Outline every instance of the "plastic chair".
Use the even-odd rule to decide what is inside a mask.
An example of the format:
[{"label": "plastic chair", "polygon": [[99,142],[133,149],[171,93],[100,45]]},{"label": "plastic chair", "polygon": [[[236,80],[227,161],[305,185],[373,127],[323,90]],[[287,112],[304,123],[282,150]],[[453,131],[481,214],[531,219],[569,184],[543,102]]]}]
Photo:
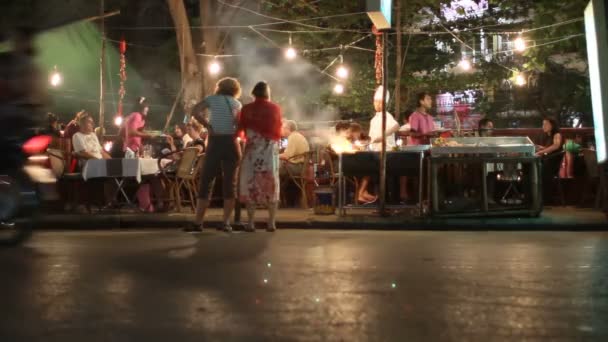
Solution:
[{"label": "plastic chair", "polygon": [[[85,184],[81,173],[76,173],[68,172],[68,159],[64,151],[57,149],[48,149],[47,153],[52,171],[59,181],[67,184],[67,195],[66,202],[71,205],[78,204],[77,201],[79,199],[77,186]],[[91,210],[88,199],[85,204],[89,212]]]}]

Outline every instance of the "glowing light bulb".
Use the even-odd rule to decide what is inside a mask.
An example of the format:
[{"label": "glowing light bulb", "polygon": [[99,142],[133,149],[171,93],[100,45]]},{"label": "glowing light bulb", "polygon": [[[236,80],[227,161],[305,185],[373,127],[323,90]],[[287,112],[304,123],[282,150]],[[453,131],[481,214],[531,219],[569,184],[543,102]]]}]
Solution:
[{"label": "glowing light bulb", "polygon": [[517,75],[515,79],[515,82],[517,86],[523,86],[527,83],[525,78],[523,74],[522,75],[521,73]]},{"label": "glowing light bulb", "polygon": [[333,91],[337,94],[343,94],[344,92],[344,86],[341,84],[339,83],[335,85]]},{"label": "glowing light bulb", "polygon": [[514,40],[514,46],[516,51],[521,52],[525,51],[526,49],[526,44],[525,40],[521,37],[519,37]]},{"label": "glowing light bulb", "polygon": [[208,70],[210,74],[214,75],[218,74],[221,70],[221,66],[219,62],[215,61],[212,61],[208,66]]},{"label": "glowing light bulb", "polygon": [[62,82],[62,78],[61,74],[57,71],[56,70],[51,74],[50,79],[50,84],[54,87],[55,87],[59,86]]},{"label": "glowing light bulb", "polygon": [[396,145],[400,147],[403,145],[403,140],[400,138],[396,140]]},{"label": "glowing light bulb", "polygon": [[111,141],[109,141],[104,144],[104,149],[106,152],[110,152],[113,146],[113,142]]},{"label": "glowing light bulb", "polygon": [[285,57],[290,60],[292,60],[296,58],[297,56],[297,51],[292,47],[290,47],[285,50]]},{"label": "glowing light bulb", "polygon": [[117,126],[121,126],[123,122],[123,117],[121,116],[116,116],[114,120],[114,124]]},{"label": "glowing light bulb", "polygon": [[470,61],[466,59],[462,59],[459,63],[460,68],[466,71],[467,71],[471,70],[472,66]]},{"label": "glowing light bulb", "polygon": [[269,267],[270,269],[272,265],[269,261],[267,264],[268,269]]},{"label": "glowing light bulb", "polygon": [[268,283],[268,279],[264,278],[266,279],[263,279],[264,284],[267,284]]},{"label": "glowing light bulb", "polygon": [[397,286],[397,284],[396,283],[392,283],[391,286],[391,288],[395,289]]},{"label": "glowing light bulb", "polygon": [[348,78],[349,74],[349,73],[348,69],[344,66],[341,65],[337,70],[336,72],[336,76],[339,78],[344,79]]}]

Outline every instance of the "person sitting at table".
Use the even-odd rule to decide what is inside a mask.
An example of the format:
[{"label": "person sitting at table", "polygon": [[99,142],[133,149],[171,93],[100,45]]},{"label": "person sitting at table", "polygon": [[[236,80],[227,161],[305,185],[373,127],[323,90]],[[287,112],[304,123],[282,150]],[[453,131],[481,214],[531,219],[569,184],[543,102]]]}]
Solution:
[{"label": "person sitting at table", "polygon": [[551,117],[545,117],[542,122],[542,126],[543,134],[539,145],[537,145],[537,149],[536,156],[542,157],[542,180],[544,196],[545,199],[549,198],[551,186],[554,178],[558,176],[559,170],[562,160],[561,156],[563,141],[559,126],[556,120]]},{"label": "person sitting at table", "polygon": [[430,138],[435,128],[435,126],[433,118],[429,112],[432,107],[432,98],[427,92],[422,92],[417,95],[417,110],[409,116],[409,123],[411,127],[411,141],[412,145],[419,145],[430,144]]},{"label": "person sitting at table", "polygon": [[48,126],[41,130],[41,134],[47,135],[52,137],[53,138],[61,138],[62,135],[59,126],[59,121],[56,115],[52,113],[47,113]]},{"label": "person sitting at table", "polygon": [[75,114],[75,116],[66,126],[64,130],[64,138],[69,140],[71,141],[74,134],[75,134],[80,131],[79,123],[80,121],[80,117],[84,115],[88,115],[88,114],[85,110],[81,110]]},{"label": "person sitting at table", "polygon": [[202,124],[195,120],[192,120],[186,127],[186,131],[191,139],[188,143],[186,143],[184,147],[187,148],[191,147],[195,147],[199,150],[199,154],[204,153],[206,146],[206,142],[203,136],[202,136],[204,128]]},{"label": "person sitting at table", "polygon": [[287,146],[284,152],[279,155],[280,160],[282,161],[280,166],[279,173],[281,178],[285,178],[290,174],[295,175],[299,175],[303,173],[305,158],[299,155],[309,152],[310,148],[307,140],[297,129],[297,125],[295,121],[291,120],[285,120],[282,125],[281,132],[281,136],[287,139]]},{"label": "person sitting at table", "polygon": [[80,131],[74,134],[72,138],[73,151],[76,157],[82,161],[82,166],[88,159],[109,159],[110,155],[103,149],[94,131],[94,119],[88,114],[84,114],[80,116],[78,126],[79,124]]},{"label": "person sitting at table", "polygon": [[[353,150],[358,151],[363,151],[370,142],[370,137],[369,137],[363,133],[363,130],[361,125],[357,123],[351,123],[349,129],[349,133],[348,138],[352,146]],[[369,185],[370,181],[370,177],[363,177],[359,178],[356,178],[359,184],[357,195],[357,201],[363,203],[372,203],[377,200],[377,196],[371,195],[368,190]]]}]

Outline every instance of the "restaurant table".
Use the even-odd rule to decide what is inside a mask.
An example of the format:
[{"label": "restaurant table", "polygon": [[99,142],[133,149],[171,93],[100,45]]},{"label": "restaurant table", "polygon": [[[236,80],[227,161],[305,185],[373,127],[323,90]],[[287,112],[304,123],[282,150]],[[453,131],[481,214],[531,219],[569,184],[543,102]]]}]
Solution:
[{"label": "restaurant table", "polygon": [[135,158],[133,159],[96,159],[88,160],[83,167],[82,174],[85,181],[95,178],[109,178],[113,179],[118,187],[115,193],[117,195],[121,193],[127,204],[133,204],[124,190],[125,183],[127,179],[135,179],[138,183],[142,181],[142,176],[149,175],[153,175],[160,172],[157,159],[147,158]]},{"label": "restaurant table", "polygon": [[[380,152],[372,151],[359,151],[359,152],[339,154],[338,163],[338,212],[340,216],[345,215],[346,177],[353,177],[378,176],[380,172]],[[424,187],[423,178],[424,163],[426,152],[430,149],[430,145],[418,145],[414,146],[403,146],[398,151],[386,151],[386,176],[405,176],[418,177],[419,184],[418,199],[417,207],[420,214],[423,212],[423,191]],[[368,206],[357,206],[353,205],[348,208],[368,208]],[[407,206],[398,206],[402,208]]]}]

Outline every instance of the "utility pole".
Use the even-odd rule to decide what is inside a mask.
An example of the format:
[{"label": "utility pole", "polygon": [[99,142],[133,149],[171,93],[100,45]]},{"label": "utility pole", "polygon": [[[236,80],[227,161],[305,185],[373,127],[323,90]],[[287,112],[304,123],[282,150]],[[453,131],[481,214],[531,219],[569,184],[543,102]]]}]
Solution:
[{"label": "utility pole", "polygon": [[104,0],[100,0],[100,9],[101,23],[100,27],[102,44],[101,46],[100,67],[100,85],[99,108],[99,126],[101,129],[103,135],[105,131],[104,126],[104,86],[105,64],[105,51],[106,47],[105,26],[105,16],[104,18],[105,11],[105,7]]}]

